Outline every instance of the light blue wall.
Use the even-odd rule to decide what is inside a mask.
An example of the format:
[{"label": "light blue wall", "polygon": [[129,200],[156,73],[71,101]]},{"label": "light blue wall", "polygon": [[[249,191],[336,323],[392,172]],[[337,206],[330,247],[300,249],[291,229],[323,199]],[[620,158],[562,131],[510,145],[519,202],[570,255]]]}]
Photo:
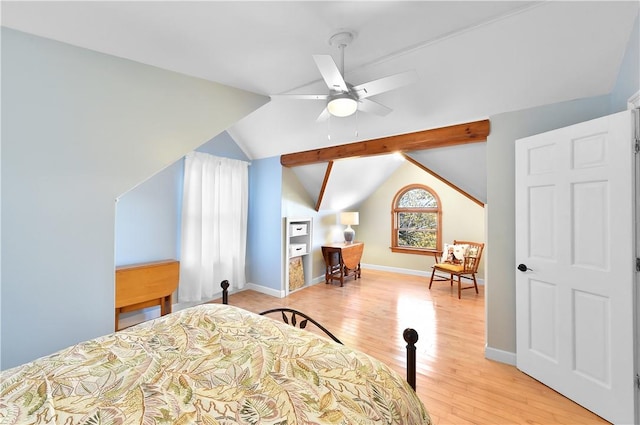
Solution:
[{"label": "light blue wall", "polygon": [[116,205],[116,231],[115,244],[116,266],[169,259],[179,259],[179,240],[178,235],[183,176],[183,161],[180,160],[156,174],[119,198]]},{"label": "light blue wall", "polygon": [[282,243],[283,237],[283,223],[281,210],[282,196],[282,167],[279,161],[279,157],[273,157],[253,161],[249,169],[249,205],[247,247],[247,282],[275,290],[279,292],[282,286],[282,275],[283,253]]},{"label": "light blue wall", "polygon": [[115,199],[147,177],[165,168],[268,101],[267,97],[4,28],[1,37],[2,73],[2,142],[1,165],[2,172],[1,345],[1,368],[6,369],[79,342],[112,332],[114,327]]},{"label": "light blue wall", "polygon": [[[181,215],[184,173],[184,157],[183,157],[120,197],[116,206],[116,266],[166,259],[180,259]],[[250,161],[228,133],[224,131],[195,150],[217,156],[246,161]]]},{"label": "light blue wall", "polygon": [[609,95],[594,98],[586,99],[491,116],[491,132],[487,139],[487,216],[486,291],[487,348],[515,353],[515,262],[515,140],[528,136],[606,115],[609,111]]},{"label": "light blue wall", "polygon": [[196,149],[197,151],[217,156],[249,162],[251,161],[247,156],[228,133],[229,132],[224,131],[206,143]]},{"label": "light blue wall", "polygon": [[487,216],[487,282],[486,314],[487,328],[487,349],[516,354],[515,310],[515,266],[517,262],[515,255],[515,140],[532,135],[585,121],[621,111],[627,109],[627,99],[640,90],[638,18],[634,30],[629,42],[614,90],[608,95],[550,105],[491,116],[491,132],[487,141],[487,197],[488,201]]},{"label": "light blue wall", "polygon": [[630,36],[625,55],[622,62],[616,83],[611,93],[610,109],[612,114],[626,109],[627,105],[627,100],[640,89],[640,16],[635,20],[635,24]]}]

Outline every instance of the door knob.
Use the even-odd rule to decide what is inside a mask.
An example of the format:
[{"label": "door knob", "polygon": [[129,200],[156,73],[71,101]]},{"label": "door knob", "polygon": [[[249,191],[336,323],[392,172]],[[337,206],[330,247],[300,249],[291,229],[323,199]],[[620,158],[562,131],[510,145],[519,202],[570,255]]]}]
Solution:
[{"label": "door knob", "polygon": [[519,264],[517,267],[518,270],[522,272],[531,271],[533,270],[529,268],[524,264]]}]

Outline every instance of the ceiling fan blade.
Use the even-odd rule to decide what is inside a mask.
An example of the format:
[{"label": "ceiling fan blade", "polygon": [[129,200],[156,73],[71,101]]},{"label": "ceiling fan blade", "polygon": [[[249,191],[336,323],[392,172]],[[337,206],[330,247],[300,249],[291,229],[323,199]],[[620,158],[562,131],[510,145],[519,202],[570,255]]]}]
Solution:
[{"label": "ceiling fan blade", "polygon": [[416,72],[412,70],[382,78],[358,85],[353,87],[353,89],[357,94],[358,98],[362,99],[401,87],[407,85],[411,84],[417,81],[418,77]]},{"label": "ceiling fan blade", "polygon": [[348,91],[347,85],[333,59],[330,55],[313,55],[313,58],[325,82],[330,90],[346,92]]},{"label": "ceiling fan blade", "polygon": [[323,122],[329,119],[330,113],[329,113],[327,108],[325,107],[316,120],[316,122]]},{"label": "ceiling fan blade", "polygon": [[381,116],[385,116],[391,112],[392,112],[392,109],[370,99],[360,99],[358,103],[358,110],[361,111],[374,114]]},{"label": "ceiling fan blade", "polygon": [[319,95],[307,94],[281,94],[279,95],[272,95],[270,96],[272,100],[276,99],[301,100],[327,100],[329,96],[324,94]]}]

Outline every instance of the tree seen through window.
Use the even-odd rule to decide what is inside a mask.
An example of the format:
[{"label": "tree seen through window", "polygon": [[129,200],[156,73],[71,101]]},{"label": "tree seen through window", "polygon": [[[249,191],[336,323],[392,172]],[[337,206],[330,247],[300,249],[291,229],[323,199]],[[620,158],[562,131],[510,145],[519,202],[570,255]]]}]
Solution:
[{"label": "tree seen through window", "polygon": [[392,247],[411,250],[438,250],[440,246],[440,208],[437,195],[425,186],[413,185],[401,189],[396,195],[393,206],[393,236]]}]

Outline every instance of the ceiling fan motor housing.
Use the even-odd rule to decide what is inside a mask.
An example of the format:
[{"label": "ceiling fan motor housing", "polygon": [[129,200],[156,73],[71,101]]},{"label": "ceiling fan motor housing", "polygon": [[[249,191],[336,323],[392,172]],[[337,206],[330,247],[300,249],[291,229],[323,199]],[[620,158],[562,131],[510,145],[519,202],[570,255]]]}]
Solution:
[{"label": "ceiling fan motor housing", "polygon": [[341,92],[342,93],[333,94],[328,98],[327,108],[330,114],[339,117],[344,117],[352,115],[357,109],[358,102],[355,98],[351,93]]}]

